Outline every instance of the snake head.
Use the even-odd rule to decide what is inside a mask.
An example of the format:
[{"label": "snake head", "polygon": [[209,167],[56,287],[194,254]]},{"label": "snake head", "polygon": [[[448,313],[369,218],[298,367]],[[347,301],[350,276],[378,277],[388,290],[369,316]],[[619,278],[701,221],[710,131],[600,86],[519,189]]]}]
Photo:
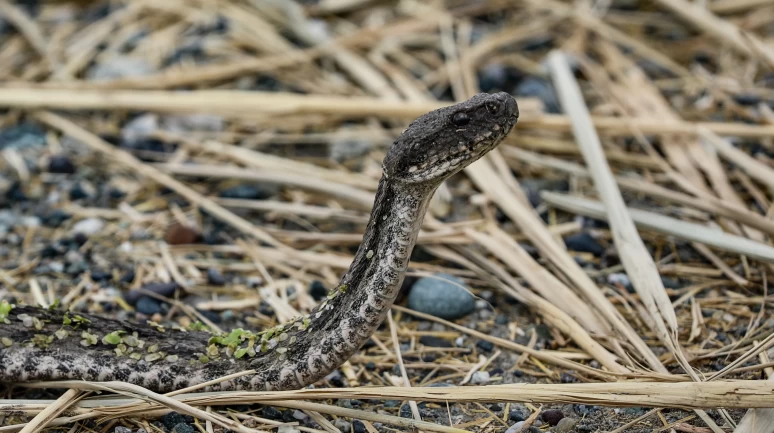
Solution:
[{"label": "snake head", "polygon": [[518,118],[518,107],[513,97],[505,92],[492,94],[481,93],[464,102],[432,111],[414,120],[396,140],[386,155],[383,165],[383,171],[390,180],[408,183],[440,183],[478,159],[491,150],[510,132]]}]

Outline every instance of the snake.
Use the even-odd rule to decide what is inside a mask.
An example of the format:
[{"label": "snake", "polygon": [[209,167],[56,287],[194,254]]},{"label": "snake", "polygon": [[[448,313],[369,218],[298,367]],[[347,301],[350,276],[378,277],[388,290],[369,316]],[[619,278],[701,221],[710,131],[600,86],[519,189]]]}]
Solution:
[{"label": "snake", "polygon": [[187,327],[161,325],[153,322],[137,323],[57,308],[15,304],[7,300],[0,301],[0,383],[50,382],[59,380],[120,381],[163,392],[204,384],[207,391],[244,390],[267,391],[300,389],[321,380],[344,363],[365,343],[384,321],[399,292],[431,198],[438,187],[447,179],[494,149],[510,132],[518,120],[519,112],[515,99],[507,92],[478,94],[465,101],[433,110],[418,117],[394,140],[383,159],[381,176],[363,237],[350,266],[338,285],[306,315],[258,332],[239,328],[224,332],[213,332],[197,322]]}]

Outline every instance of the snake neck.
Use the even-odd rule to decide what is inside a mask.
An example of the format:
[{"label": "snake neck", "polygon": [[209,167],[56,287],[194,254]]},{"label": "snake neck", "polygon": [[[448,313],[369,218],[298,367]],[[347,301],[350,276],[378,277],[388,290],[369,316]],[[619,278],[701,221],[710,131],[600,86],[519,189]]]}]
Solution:
[{"label": "snake neck", "polygon": [[344,362],[365,343],[382,322],[398,294],[408,265],[427,206],[435,188],[431,186],[411,186],[395,184],[384,177],[379,184],[370,220],[359,248],[349,269],[339,284],[319,306],[308,317],[310,327],[302,334],[296,334],[295,344],[286,351],[286,358],[276,369],[278,376],[268,378],[269,388],[282,389],[307,385],[320,379]]}]

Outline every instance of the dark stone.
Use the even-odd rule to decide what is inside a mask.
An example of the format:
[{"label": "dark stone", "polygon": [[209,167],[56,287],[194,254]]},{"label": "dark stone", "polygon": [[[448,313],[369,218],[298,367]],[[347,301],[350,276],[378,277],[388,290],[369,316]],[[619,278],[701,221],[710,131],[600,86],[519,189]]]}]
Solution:
[{"label": "dark stone", "polygon": [[502,368],[498,367],[496,367],[489,372],[491,377],[501,375],[505,372],[504,371]]},{"label": "dark stone", "polygon": [[[142,287],[143,290],[149,291],[164,297],[171,297],[178,287],[177,283],[171,282],[173,283],[151,283]],[[141,297],[146,296],[139,291],[130,291],[125,294],[124,298],[130,305],[134,305],[139,299]]]},{"label": "dark stone", "polygon": [[180,423],[178,424],[177,424],[172,428],[171,433],[193,433],[195,432],[194,428],[190,425],[186,423]]},{"label": "dark stone", "polygon": [[314,280],[310,283],[308,291],[310,295],[316,301],[320,301],[326,298],[328,291],[322,282],[318,280]]},{"label": "dark stone", "polygon": [[494,348],[494,344],[488,341],[484,340],[479,340],[476,344],[477,347],[483,351],[488,352],[492,351]]},{"label": "dark stone", "polygon": [[400,411],[400,417],[405,418],[413,418],[412,410],[411,409],[409,405],[410,404],[405,404],[401,406]]},{"label": "dark stone", "polygon": [[12,202],[23,202],[28,200],[28,199],[24,191],[23,185],[19,181],[15,181],[6,192],[5,195],[8,200]]},{"label": "dark stone", "polygon": [[115,200],[119,200],[124,198],[127,194],[123,191],[117,188],[110,188],[108,191],[108,195],[110,199]]},{"label": "dark stone", "polygon": [[112,273],[103,270],[98,268],[94,269],[92,269],[91,274],[91,279],[96,282],[102,281],[106,281],[112,279]]},{"label": "dark stone", "polygon": [[277,409],[273,407],[267,406],[262,409],[262,416],[269,419],[274,420],[281,420],[282,418],[282,413]]},{"label": "dark stone", "polygon": [[194,228],[181,224],[175,224],[169,227],[165,235],[165,241],[170,245],[176,245],[193,244],[198,240],[199,234]]},{"label": "dark stone", "polygon": [[524,376],[524,372],[522,370],[518,369],[514,370],[513,369],[513,373],[515,377],[519,377],[519,378]]},{"label": "dark stone", "polygon": [[212,322],[217,324],[221,322],[222,321],[221,316],[217,312],[206,310],[197,310],[201,315],[205,317]]},{"label": "dark stone", "polygon": [[577,382],[577,378],[575,376],[568,372],[562,372],[560,376],[560,381],[563,383],[573,383]]},{"label": "dark stone", "polygon": [[79,247],[84,245],[88,240],[88,236],[84,233],[78,232],[73,237],[73,242]]},{"label": "dark stone", "polygon": [[599,411],[599,406],[582,404],[576,404],[572,406],[575,412],[575,413],[583,417],[589,416],[593,412]]},{"label": "dark stone", "polygon": [[363,422],[358,420],[353,420],[352,424],[354,433],[365,433],[368,431],[367,430]]},{"label": "dark stone", "polygon": [[119,281],[119,282],[127,284],[133,282],[135,278],[136,274],[133,268],[125,272],[121,277]]},{"label": "dark stone", "polygon": [[509,322],[509,320],[507,316],[503,314],[498,314],[495,318],[495,324],[500,325],[507,325]]},{"label": "dark stone", "polygon": [[563,417],[564,419],[564,415],[561,410],[555,409],[550,409],[542,412],[541,419],[546,422],[551,426],[556,426]]},{"label": "dark stone", "polygon": [[452,343],[445,339],[433,336],[425,335],[420,337],[419,341],[422,345],[430,347],[453,347]]},{"label": "dark stone", "polygon": [[63,174],[73,174],[76,172],[76,168],[74,164],[67,155],[55,155],[50,158],[48,166],[48,172],[52,173]]},{"label": "dark stone", "polygon": [[259,200],[265,199],[271,197],[271,192],[259,186],[245,184],[241,184],[224,190],[218,195],[222,198],[242,199]]},{"label": "dark stone", "polygon": [[374,362],[369,361],[365,366],[366,370],[370,371],[374,371],[376,370],[376,366]]},{"label": "dark stone", "polygon": [[517,86],[513,93],[517,97],[535,97],[541,100],[547,112],[557,114],[561,112],[561,107],[554,89],[550,81],[542,78],[534,77],[527,77]]},{"label": "dark stone", "polygon": [[0,149],[12,148],[17,149],[23,149],[33,147],[43,147],[46,143],[45,131],[42,128],[35,124],[23,122],[0,131]]},{"label": "dark stone", "polygon": [[70,200],[79,200],[84,199],[89,197],[89,193],[83,187],[80,182],[73,185],[69,193]]},{"label": "dark stone", "polygon": [[585,252],[590,253],[597,257],[601,256],[605,251],[604,247],[597,242],[588,232],[583,232],[569,236],[564,239],[566,246],[571,250],[579,252]]},{"label": "dark stone", "polygon": [[213,268],[209,268],[207,272],[207,280],[210,285],[221,286],[225,285],[226,281],[224,277],[217,269]]},{"label": "dark stone", "polygon": [[398,400],[385,400],[384,403],[384,407],[387,408],[392,408],[397,407],[399,406],[401,402]]},{"label": "dark stone", "polygon": [[512,409],[509,413],[509,420],[515,423],[515,422],[519,422],[527,420],[526,419],[526,418],[520,409]]},{"label": "dark stone", "polygon": [[515,68],[506,66],[499,63],[494,63],[488,65],[481,69],[478,76],[479,86],[483,92],[492,93],[500,91],[506,91],[513,88],[515,84],[523,75]]},{"label": "dark stone", "polygon": [[168,430],[172,430],[176,425],[181,423],[185,423],[184,416],[176,412],[171,412],[164,415],[161,419],[161,421]]},{"label": "dark stone", "polygon": [[67,213],[60,209],[55,209],[42,218],[43,224],[48,227],[56,228],[66,221],[72,218],[72,215]]},{"label": "dark stone", "polygon": [[162,312],[161,302],[155,299],[148,296],[141,296],[136,303],[136,307],[137,311],[148,316],[158,313]]}]

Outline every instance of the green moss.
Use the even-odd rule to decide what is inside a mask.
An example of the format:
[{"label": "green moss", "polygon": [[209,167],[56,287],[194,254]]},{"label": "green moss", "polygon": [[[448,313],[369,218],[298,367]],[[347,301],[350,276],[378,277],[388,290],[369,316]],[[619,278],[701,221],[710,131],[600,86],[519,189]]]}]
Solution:
[{"label": "green moss", "polygon": [[10,304],[8,301],[4,300],[0,302],[0,323],[10,324],[8,317],[10,312],[15,306],[14,304]]}]

